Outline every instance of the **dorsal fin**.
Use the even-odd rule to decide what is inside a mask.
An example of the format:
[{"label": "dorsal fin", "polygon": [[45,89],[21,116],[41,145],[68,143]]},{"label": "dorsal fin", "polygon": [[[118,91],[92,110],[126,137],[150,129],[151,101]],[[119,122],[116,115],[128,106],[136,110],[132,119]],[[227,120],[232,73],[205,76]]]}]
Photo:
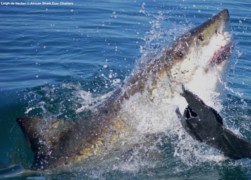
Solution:
[{"label": "dorsal fin", "polygon": [[17,118],[17,121],[23,132],[25,136],[28,140],[31,146],[31,148],[34,154],[34,161],[32,167],[32,168],[37,169],[45,169],[50,163],[50,161],[53,161],[51,154],[54,150],[58,150],[58,145],[62,135],[68,131],[74,124],[74,122],[61,120],[49,120],[47,121],[41,118],[35,117],[30,117],[24,116],[26,117]]}]

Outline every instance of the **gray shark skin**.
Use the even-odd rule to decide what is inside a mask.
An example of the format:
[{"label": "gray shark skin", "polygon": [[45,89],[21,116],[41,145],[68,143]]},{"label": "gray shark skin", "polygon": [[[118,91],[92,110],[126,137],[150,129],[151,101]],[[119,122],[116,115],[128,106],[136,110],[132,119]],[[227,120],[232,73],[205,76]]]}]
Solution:
[{"label": "gray shark skin", "polygon": [[[165,91],[169,91],[170,97],[180,94],[174,92],[181,84],[188,83],[199,67],[195,65],[199,58],[191,58],[200,53],[194,54],[194,52],[204,52],[204,47],[212,51],[212,58],[208,59],[207,67],[201,71],[205,74],[215,67],[221,66],[228,57],[230,52],[230,40],[223,38],[224,44],[219,45],[219,47],[214,45],[213,38],[223,36],[229,17],[228,10],[223,10],[210,19],[181,36],[169,47],[164,50],[160,55],[153,59],[141,68],[133,72],[131,76],[126,79],[121,86],[116,89],[111,96],[89,113],[89,116],[77,121],[69,121],[53,119],[45,120],[41,117],[27,116],[17,118],[17,122],[22,130],[29,143],[34,154],[34,160],[31,168],[35,170],[44,170],[62,167],[80,162],[87,161],[91,158],[104,156],[108,154],[113,150],[125,147],[123,138],[129,133],[133,134],[134,130],[127,121],[124,114],[134,114],[130,109],[126,109],[126,103],[135,97],[142,96],[142,99],[147,98],[152,102],[160,88]],[[162,82],[175,82],[162,88]],[[211,50],[213,46],[216,50]],[[191,63],[191,65],[185,63]]]},{"label": "gray shark skin", "polygon": [[183,94],[182,94],[188,103],[188,107],[186,108],[181,121],[184,128],[193,138],[199,141],[207,144],[219,150],[226,156],[233,159],[251,158],[251,142],[246,139],[235,134],[223,126],[223,121],[221,117],[216,110],[211,107],[207,106],[200,98],[191,92],[187,90],[183,89]]}]

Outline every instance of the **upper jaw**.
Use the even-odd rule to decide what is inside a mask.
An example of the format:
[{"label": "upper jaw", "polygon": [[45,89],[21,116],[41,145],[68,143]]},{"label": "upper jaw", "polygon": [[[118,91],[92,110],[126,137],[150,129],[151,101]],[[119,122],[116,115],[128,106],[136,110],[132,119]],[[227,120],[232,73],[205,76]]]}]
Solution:
[{"label": "upper jaw", "polygon": [[210,69],[214,67],[221,66],[223,66],[226,60],[228,60],[229,57],[233,47],[233,42],[232,42],[230,34],[227,32],[223,32],[223,33],[216,35],[219,36],[220,36],[221,44],[217,46],[219,46],[220,47],[216,49],[213,55],[209,60],[205,69],[205,73],[206,72]]}]

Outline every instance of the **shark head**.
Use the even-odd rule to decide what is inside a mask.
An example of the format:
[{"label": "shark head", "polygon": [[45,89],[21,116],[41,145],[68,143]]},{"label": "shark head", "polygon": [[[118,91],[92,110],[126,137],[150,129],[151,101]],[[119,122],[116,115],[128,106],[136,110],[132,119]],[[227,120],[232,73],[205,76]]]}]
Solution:
[{"label": "shark head", "polygon": [[[177,39],[172,47],[168,51],[169,54],[171,54],[173,65],[170,71],[170,76],[176,84],[182,84],[194,93],[198,95],[206,102],[211,99],[211,92],[215,92],[222,76],[224,68],[228,58],[229,58],[232,47],[232,42],[230,34],[227,30],[228,30],[229,13],[226,9],[220,12],[211,18],[200,25],[192,29]],[[184,109],[184,104],[183,104],[181,109]],[[209,105],[213,106],[213,103],[209,104]]]},{"label": "shark head", "polygon": [[228,10],[223,10],[213,17],[202,24],[192,29],[187,33],[183,35],[177,39],[174,45],[169,52],[172,56],[175,62],[179,64],[178,70],[184,73],[189,72],[193,73],[199,67],[203,70],[205,75],[209,71],[217,69],[221,70],[229,56],[232,47],[232,43],[231,39],[230,34],[227,30],[229,17],[229,13]]},{"label": "shark head", "polygon": [[200,25],[192,29],[187,33],[178,38],[171,50],[172,57],[177,61],[181,60],[185,60],[193,63],[197,63],[198,65],[203,66],[205,73],[209,71],[212,68],[216,66],[221,66],[228,57],[232,46],[230,35],[227,31],[229,16],[229,12],[225,9],[217,14],[207,21]]}]

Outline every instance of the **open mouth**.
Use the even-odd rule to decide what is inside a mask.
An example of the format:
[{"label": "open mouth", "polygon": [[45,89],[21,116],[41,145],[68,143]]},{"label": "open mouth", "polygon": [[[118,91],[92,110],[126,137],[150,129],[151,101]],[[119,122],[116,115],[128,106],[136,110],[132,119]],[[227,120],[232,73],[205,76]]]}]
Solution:
[{"label": "open mouth", "polygon": [[224,61],[228,60],[230,56],[230,52],[232,51],[233,45],[232,41],[230,40],[226,45],[222,46],[213,56],[209,61],[207,68],[205,69],[205,73],[206,72],[211,68],[217,65],[221,65]]}]

